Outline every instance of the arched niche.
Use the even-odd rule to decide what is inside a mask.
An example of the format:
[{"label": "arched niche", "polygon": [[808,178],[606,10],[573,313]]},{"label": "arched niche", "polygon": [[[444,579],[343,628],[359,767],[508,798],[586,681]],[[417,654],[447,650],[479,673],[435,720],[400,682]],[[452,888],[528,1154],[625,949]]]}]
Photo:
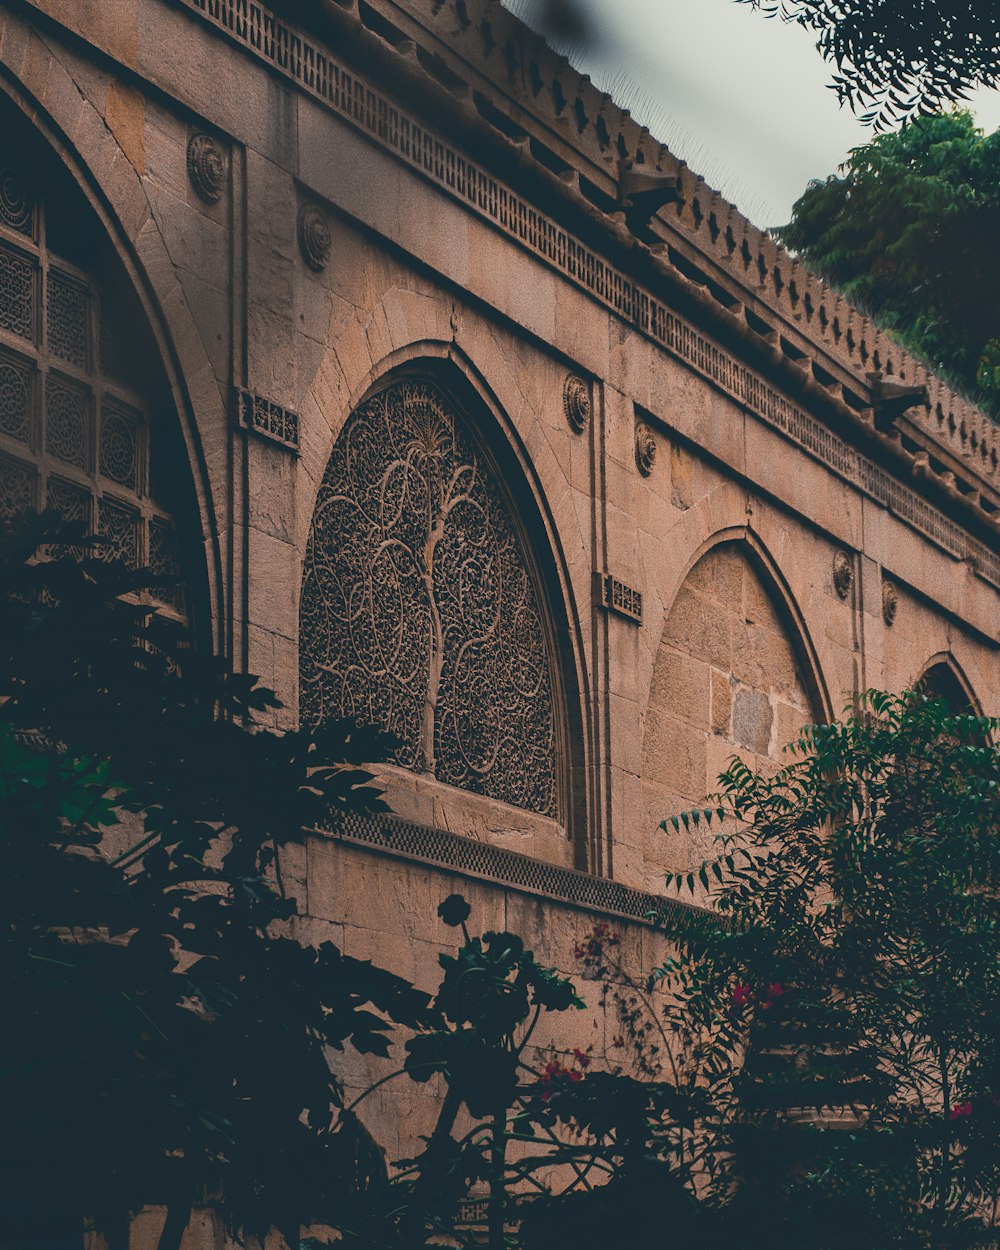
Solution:
[{"label": "arched niche", "polygon": [[[581,739],[567,730],[566,667],[559,661],[567,626],[552,605],[558,601],[535,503],[512,450],[496,437],[491,415],[470,385],[442,362],[419,361],[382,379],[348,416],[334,444],[317,497],[306,547],[299,610],[299,716],[307,726],[343,715],[387,729],[400,741],[394,763],[434,797],[427,812],[456,811],[448,826],[455,832],[525,835],[521,849],[566,860],[569,856],[551,845],[556,829],[564,844],[573,832],[570,743]],[[404,785],[388,789],[390,803],[397,807]],[[464,808],[446,795],[466,795],[472,803]]]},{"label": "arched niche", "polygon": [[952,713],[982,716],[982,712],[970,684],[954,658],[946,653],[932,658],[924,668],[916,684],[916,689],[929,698],[944,701]]},{"label": "arched niche", "polygon": [[822,718],[824,705],[818,686],[818,670],[793,619],[791,606],[759,554],[745,541],[727,541],[710,548],[689,570],[667,614],[655,658],[643,733],[641,773],[644,875],[647,888],[662,888],[663,873],[696,867],[710,851],[712,833],[699,827],[690,833],[665,832],[658,827],[663,818],[699,805],[716,787],[716,778],[732,755],[739,755],[754,770],[774,769],[786,744],[796,738],[801,728]]},{"label": "arched niche", "polygon": [[25,508],[53,508],[103,537],[109,554],[133,567],[148,566],[157,574],[184,577],[185,588],[157,591],[161,609],[207,627],[206,581],[197,504],[171,391],[149,323],[112,242],[75,181],[37,129],[6,99],[0,99],[0,515],[7,519]]}]

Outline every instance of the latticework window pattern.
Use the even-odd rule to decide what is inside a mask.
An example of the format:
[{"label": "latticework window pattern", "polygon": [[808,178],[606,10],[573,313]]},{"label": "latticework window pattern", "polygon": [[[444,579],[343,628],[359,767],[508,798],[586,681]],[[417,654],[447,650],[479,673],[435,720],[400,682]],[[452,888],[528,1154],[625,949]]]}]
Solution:
[{"label": "latticework window pattern", "polygon": [[[119,304],[102,309],[102,292],[93,280],[47,247],[45,205],[34,196],[22,176],[0,153],[0,516],[8,517],[27,507],[53,506],[69,520],[81,521],[107,540],[106,555],[134,566],[149,564],[166,577],[178,574],[177,548],[170,516],[148,494],[149,425],[141,394],[102,366],[107,354],[99,349],[98,338],[112,324],[120,352],[134,340],[135,326],[119,313]],[[182,613],[184,595],[166,587],[161,595],[163,603]]]},{"label": "latticework window pattern", "polygon": [[407,378],[374,395],[350,417],[333,450],[318,497],[307,549],[300,612],[300,716],[306,724],[346,715],[384,727],[399,739],[398,762],[443,781],[540,814],[557,814],[554,698],[547,635],[528,558],[495,474],[446,395],[432,382]]}]

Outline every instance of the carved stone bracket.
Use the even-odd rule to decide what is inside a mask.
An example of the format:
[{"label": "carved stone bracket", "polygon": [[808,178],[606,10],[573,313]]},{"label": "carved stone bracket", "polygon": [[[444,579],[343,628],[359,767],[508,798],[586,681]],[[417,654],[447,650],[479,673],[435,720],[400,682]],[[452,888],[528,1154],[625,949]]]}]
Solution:
[{"label": "carved stone bracket", "polygon": [[321,272],[325,269],[329,259],[332,243],[330,227],[326,213],[317,205],[312,203],[305,203],[300,208],[298,218],[298,237],[301,253],[307,265],[316,272]]},{"label": "carved stone bracket", "polygon": [[636,424],[635,435],[635,457],[637,466],[641,474],[647,477],[652,474],[656,459],[657,447],[654,435],[650,426],[645,421],[640,421]]},{"label": "carved stone bracket", "polygon": [[571,374],[566,377],[563,389],[564,412],[571,427],[576,433],[583,433],[590,419],[592,408],[589,388],[585,380],[576,375]]},{"label": "carved stone bracket", "polygon": [[882,609],[883,619],[887,627],[891,627],[896,619],[898,608],[898,597],[895,587],[891,582],[883,581],[882,586]]},{"label": "carved stone bracket", "polygon": [[847,552],[839,551],[834,555],[833,566],[833,580],[836,593],[841,599],[846,600],[850,594],[853,585],[854,575],[853,563]]},{"label": "carved stone bracket", "polygon": [[299,445],[299,419],[297,414],[251,391],[236,387],[234,394],[234,406],[237,425],[261,438],[279,445],[297,454]]},{"label": "carved stone bracket", "polygon": [[611,575],[610,573],[597,574],[598,586],[598,601],[602,608],[635,624],[642,624],[643,616],[642,593]]},{"label": "carved stone bracket", "polygon": [[189,138],[186,155],[188,176],[197,195],[207,204],[215,204],[220,199],[226,183],[226,159],[222,147],[213,137],[203,133],[195,133]]}]

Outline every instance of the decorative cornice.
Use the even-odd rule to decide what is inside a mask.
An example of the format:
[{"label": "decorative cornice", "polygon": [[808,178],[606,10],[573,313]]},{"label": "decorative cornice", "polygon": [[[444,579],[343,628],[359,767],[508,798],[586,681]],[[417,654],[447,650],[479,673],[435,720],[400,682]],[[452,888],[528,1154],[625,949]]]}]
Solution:
[{"label": "decorative cornice", "polygon": [[345,812],[319,831],[336,839],[397,858],[414,861],[505,888],[557,901],[585,910],[605,914],[640,923],[650,923],[653,918],[678,910],[689,911],[702,909],[583,872],[550,864],[517,852],[427,826],[420,825],[392,816]]},{"label": "decorative cornice", "polygon": [[790,340],[786,345],[793,360],[805,345],[826,357],[826,365],[843,368],[856,382],[869,371],[884,372],[894,382],[929,388],[930,411],[925,415],[911,414],[908,421],[982,477],[996,483],[1000,456],[1000,431],[989,417],[951,389],[815,275],[764,230],[752,225],[742,214],[565,59],[553,51],[515,15],[523,7],[519,0],[438,0],[433,4],[393,0],[392,11],[398,21],[400,5],[408,10],[414,36],[417,26],[436,42],[454,77],[488,80],[492,104],[524,124],[528,113],[552,148],[607,197],[613,197],[627,170],[643,169],[652,178],[674,177],[680,194],[653,219],[660,233],[706,263],[705,282],[737,283],[749,296],[755,314],[771,309],[783,323],[770,328]]},{"label": "decorative cornice", "polygon": [[[845,400],[843,386],[815,364],[788,354],[786,340],[702,275],[687,276],[679,267],[683,257],[658,256],[642,247],[651,269],[734,334],[751,341],[800,384],[805,394],[833,413],[845,428],[856,427],[901,464],[894,475],[847,443],[846,439],[772,387],[762,376],[694,328],[661,299],[563,226],[524,200],[491,173],[457,151],[317,43],[274,16],[256,0],[174,0],[203,17],[257,57],[463,203],[584,290],[611,311],[718,386],[738,402],[959,559],[971,560],[982,575],[1000,586],[1000,556],[898,478],[899,472],[913,472],[913,456],[904,454],[898,439],[875,433],[872,412],[858,411]],[[592,211],[622,246],[637,247],[622,221]],[[386,54],[415,74],[412,47],[385,45]],[[962,509],[975,508],[976,492],[964,497],[956,488],[952,502]],[[984,502],[979,523],[997,527]],[[888,372],[894,362],[870,356],[873,362]],[[570,195],[571,185],[551,175],[551,181]],[[937,380],[931,379],[930,402],[935,402]],[[510,146],[523,158],[525,148],[510,140]],[[342,20],[361,21],[356,12]],[[452,103],[462,94],[456,84]]]}]

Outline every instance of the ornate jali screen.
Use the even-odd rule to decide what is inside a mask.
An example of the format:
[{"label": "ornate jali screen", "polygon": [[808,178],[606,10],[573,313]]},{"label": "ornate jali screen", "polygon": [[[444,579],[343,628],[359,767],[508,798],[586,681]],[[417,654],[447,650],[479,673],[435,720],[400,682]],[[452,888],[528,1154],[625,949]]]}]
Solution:
[{"label": "ornate jali screen", "polygon": [[557,811],[555,724],[547,635],[528,558],[505,495],[450,399],[430,381],[407,379],[391,385],[362,404],[348,420],[335,445],[318,496],[307,548],[300,611],[300,715],[306,725],[345,715],[386,728],[399,739],[398,763],[442,781],[535,812],[552,815]]}]

